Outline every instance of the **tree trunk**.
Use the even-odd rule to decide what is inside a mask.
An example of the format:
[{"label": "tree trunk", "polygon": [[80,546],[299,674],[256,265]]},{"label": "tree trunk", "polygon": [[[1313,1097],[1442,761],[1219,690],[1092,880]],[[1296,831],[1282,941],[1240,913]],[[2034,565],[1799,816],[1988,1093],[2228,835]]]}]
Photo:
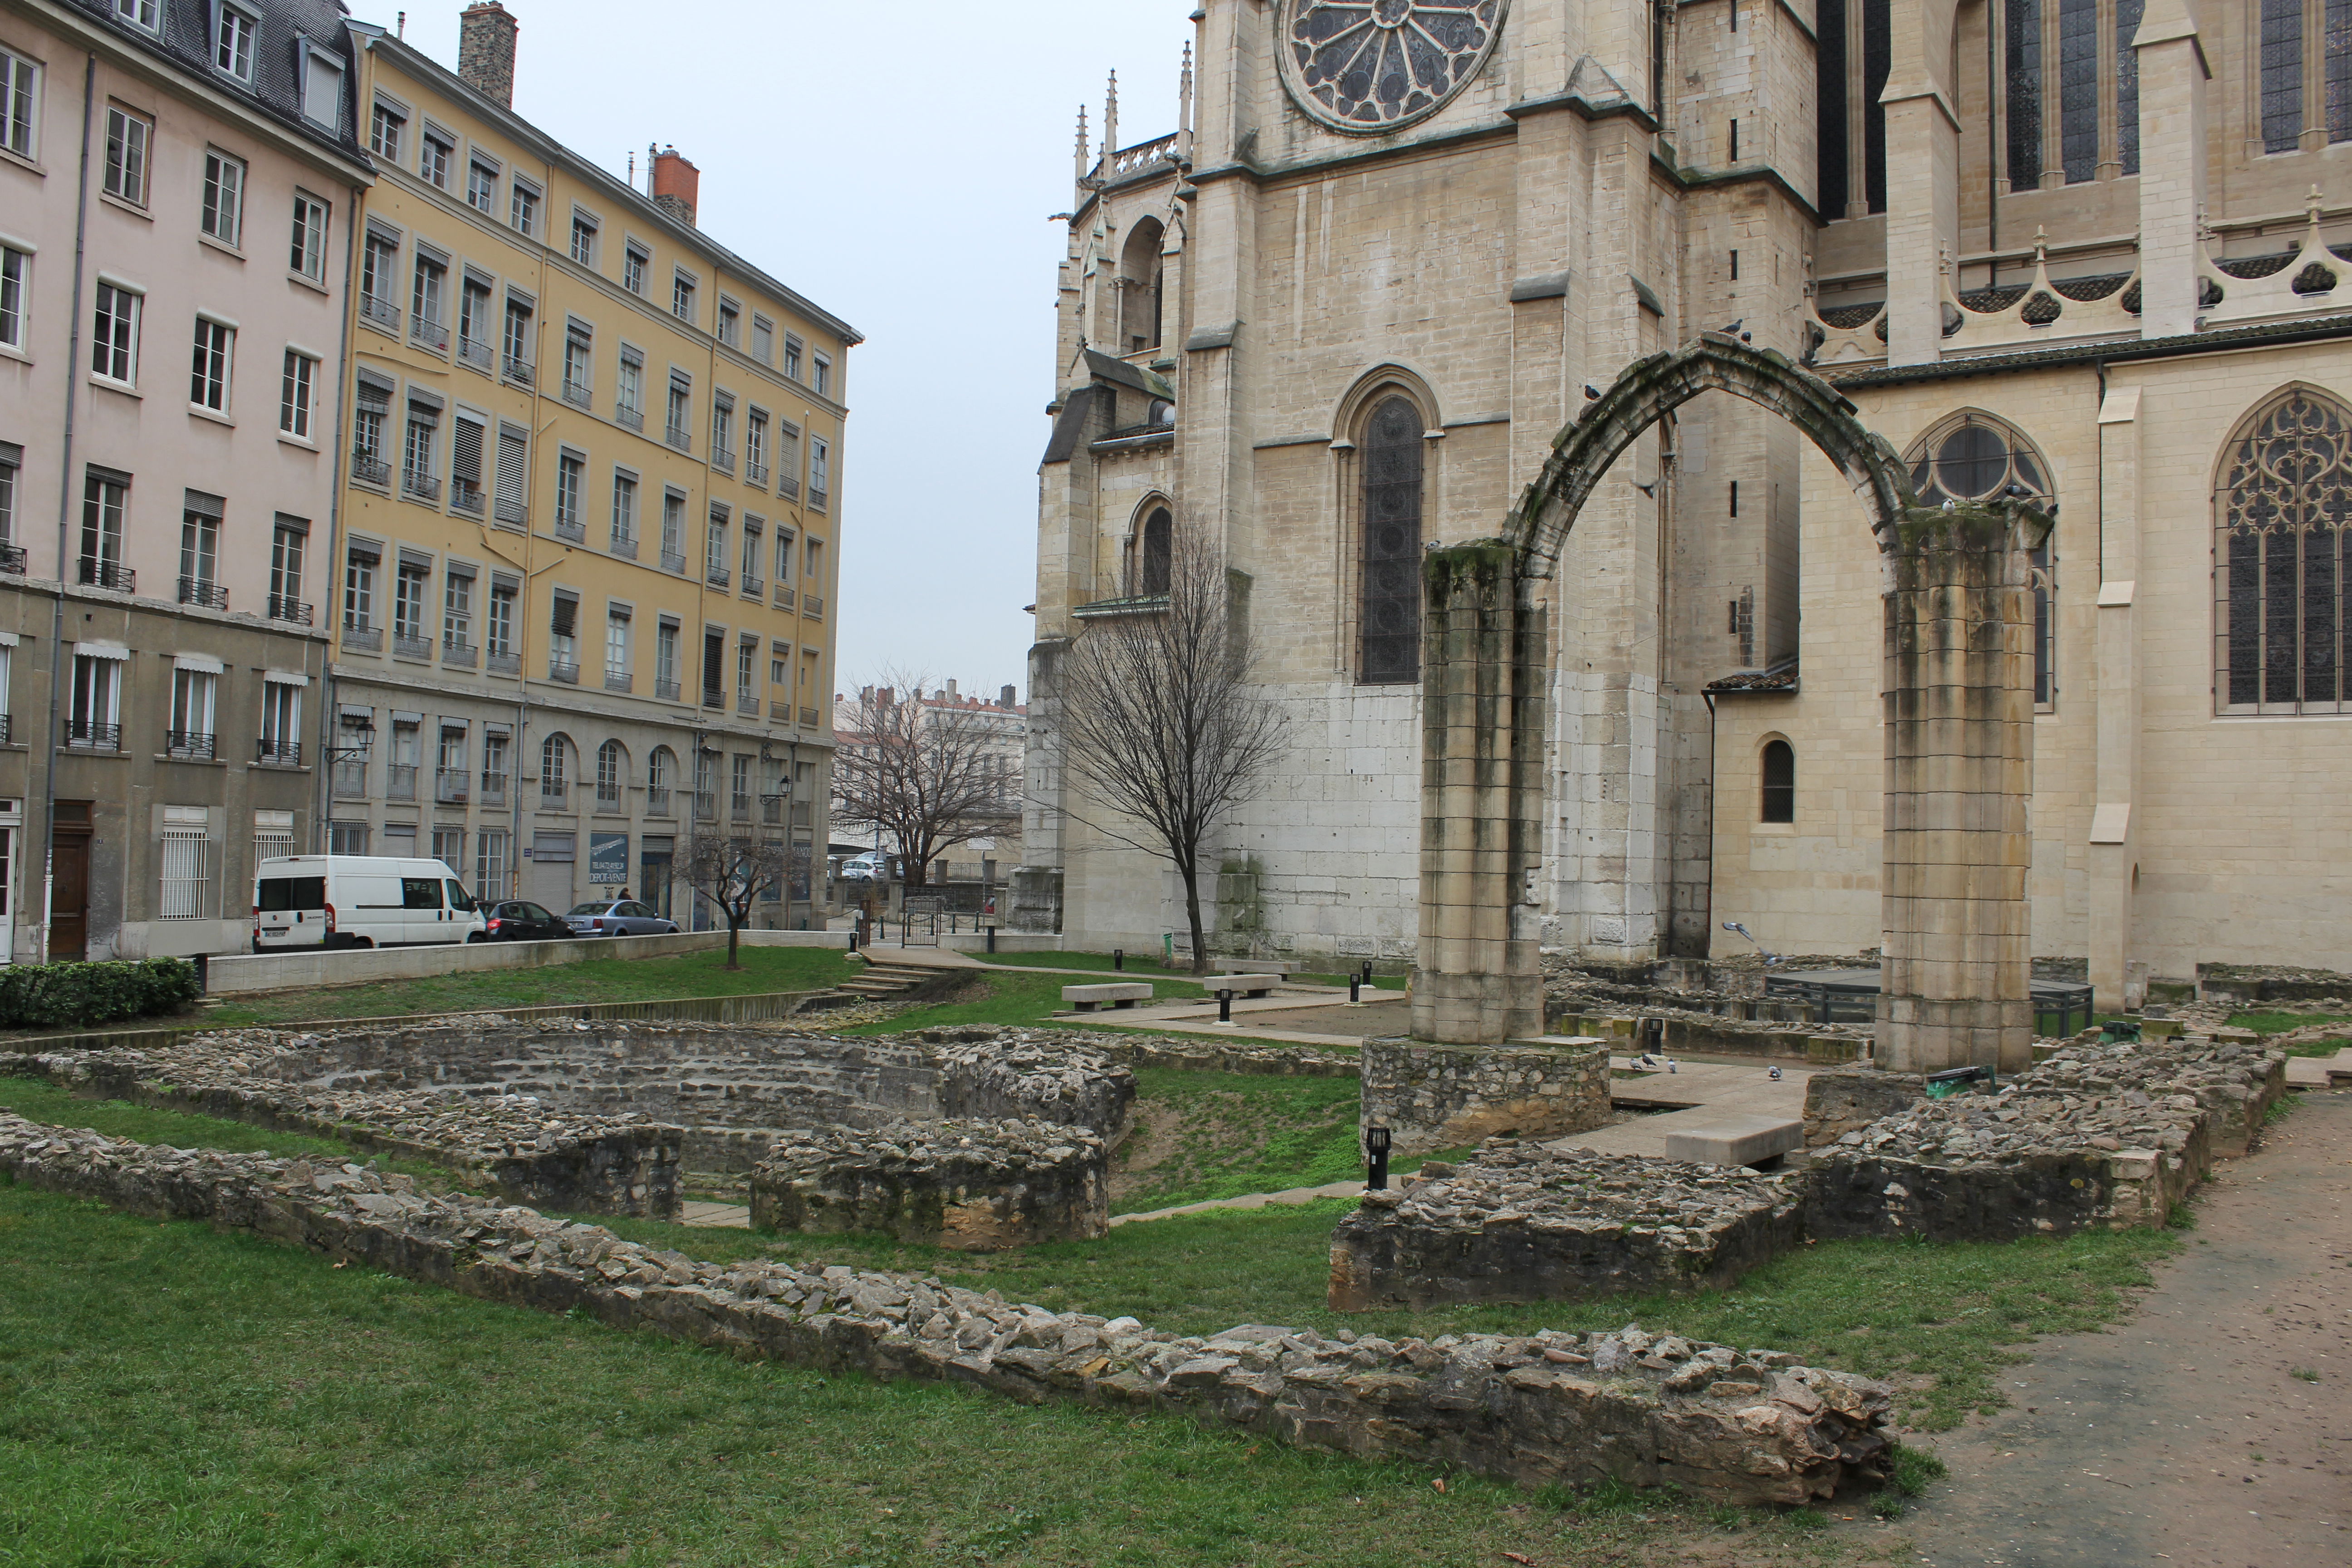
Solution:
[{"label": "tree trunk", "polygon": [[730,940],[726,970],[738,972],[741,967],[739,961],[739,951],[740,919],[731,908],[726,910],[728,918]]},{"label": "tree trunk", "polygon": [[1197,865],[1188,862],[1180,868],[1184,886],[1192,953],[1192,973],[1198,977],[1209,973],[1208,955],[1206,952],[1199,900]]}]

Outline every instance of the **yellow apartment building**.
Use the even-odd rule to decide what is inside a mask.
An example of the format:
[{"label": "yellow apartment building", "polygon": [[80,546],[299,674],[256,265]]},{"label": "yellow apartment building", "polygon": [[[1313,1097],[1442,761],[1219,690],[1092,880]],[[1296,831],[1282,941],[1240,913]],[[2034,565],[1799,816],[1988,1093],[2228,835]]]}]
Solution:
[{"label": "yellow apartment building", "polygon": [[761,923],[792,930],[804,922],[826,836],[847,354],[858,333],[697,229],[698,171],[673,149],[650,153],[646,192],[556,143],[510,110],[518,21],[494,0],[464,12],[459,69],[454,74],[382,30],[353,24],[361,136],[379,167],[355,236],[345,482],[334,549],[340,611],[324,714],[333,852],[436,856],[460,869],[485,897],[527,897],[557,910],[625,889],[692,927],[712,915],[670,872],[697,827],[790,842],[795,872]]}]

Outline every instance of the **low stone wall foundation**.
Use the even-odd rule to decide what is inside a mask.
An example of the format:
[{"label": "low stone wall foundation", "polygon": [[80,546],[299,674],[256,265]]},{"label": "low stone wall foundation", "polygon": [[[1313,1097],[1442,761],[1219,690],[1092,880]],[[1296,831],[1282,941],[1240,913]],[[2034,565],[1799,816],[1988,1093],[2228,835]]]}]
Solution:
[{"label": "low stone wall foundation", "polygon": [[1374,1038],[1362,1046],[1361,1125],[1390,1128],[1392,1158],[1469,1146],[1496,1136],[1557,1137],[1602,1125],[1611,1114],[1609,1047],[1598,1040],[1570,1046],[1454,1047],[1400,1038]]},{"label": "low stone wall foundation", "polygon": [[784,1134],[752,1173],[751,1216],[754,1228],[814,1233],[877,1232],[908,1242],[985,1252],[1052,1241],[1097,1239],[1108,1234],[1107,1144],[1092,1131],[1038,1121],[950,1120],[934,1123],[896,1123],[870,1132],[796,1131]]}]

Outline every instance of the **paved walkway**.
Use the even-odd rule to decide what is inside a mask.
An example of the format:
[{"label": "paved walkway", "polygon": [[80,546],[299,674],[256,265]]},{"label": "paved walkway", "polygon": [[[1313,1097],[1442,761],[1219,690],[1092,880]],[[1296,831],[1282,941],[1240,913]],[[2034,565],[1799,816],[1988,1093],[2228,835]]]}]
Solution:
[{"label": "paved walkway", "polygon": [[748,1205],[694,1200],[682,1202],[678,1223],[688,1226],[721,1228],[751,1228],[751,1215]]},{"label": "paved walkway", "polygon": [[1219,1209],[1255,1209],[1276,1204],[1297,1205],[1326,1198],[1359,1198],[1366,1189],[1362,1180],[1348,1180],[1313,1187],[1304,1187],[1206,1201],[1155,1210],[1112,1215],[1108,1223],[1113,1226],[1139,1221],[1152,1220]]},{"label": "paved walkway", "polygon": [[[1612,1099],[1620,1107],[1665,1107],[1669,1109],[1550,1142],[1547,1147],[1664,1157],[1666,1137],[1672,1132],[1698,1130],[1729,1116],[1767,1115],[1793,1121],[1801,1120],[1809,1069],[1782,1064],[1780,1080],[1769,1078],[1770,1063],[1748,1065],[1675,1058],[1678,1070],[1649,1072],[1637,1079],[1617,1079],[1612,1084]],[[1632,1070],[1632,1058],[1612,1057],[1612,1071]]]}]

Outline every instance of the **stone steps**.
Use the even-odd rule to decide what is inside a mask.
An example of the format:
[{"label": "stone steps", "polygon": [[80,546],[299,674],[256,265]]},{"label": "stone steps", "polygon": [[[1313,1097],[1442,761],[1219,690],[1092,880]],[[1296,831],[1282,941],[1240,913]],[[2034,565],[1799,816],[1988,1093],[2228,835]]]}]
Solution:
[{"label": "stone steps", "polygon": [[897,998],[935,979],[940,972],[926,968],[869,962],[866,969],[855,978],[845,980],[810,1001],[808,1007],[813,1010]]},{"label": "stone steps", "polygon": [[2324,1089],[2352,1085],[2352,1048],[2344,1048],[2328,1058],[2289,1058],[2286,1063],[2286,1080],[2291,1087]]}]

